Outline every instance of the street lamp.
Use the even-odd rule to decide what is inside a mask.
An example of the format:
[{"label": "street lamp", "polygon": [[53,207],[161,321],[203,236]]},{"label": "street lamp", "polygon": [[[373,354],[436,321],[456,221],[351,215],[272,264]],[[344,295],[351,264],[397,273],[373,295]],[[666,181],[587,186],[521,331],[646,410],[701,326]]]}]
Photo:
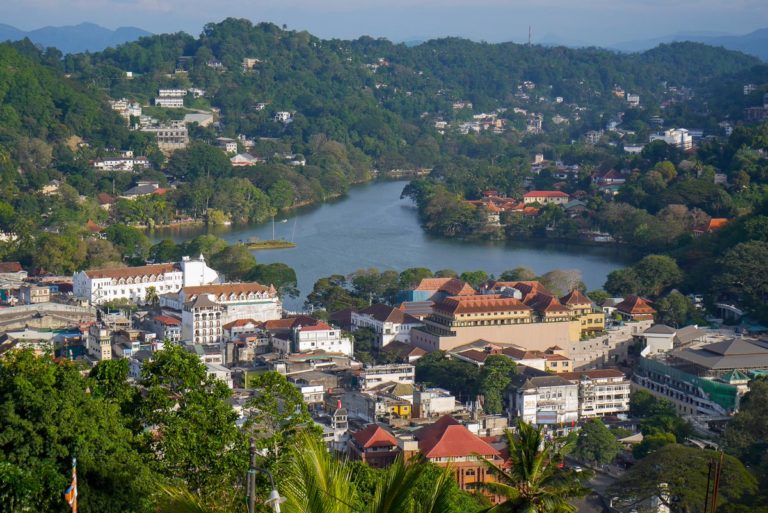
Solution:
[{"label": "street lamp", "polygon": [[275,485],[273,477],[270,471],[266,469],[256,467],[256,452],[255,439],[251,438],[250,443],[250,467],[248,471],[247,479],[248,513],[255,513],[256,503],[256,485],[255,478],[257,473],[261,473],[266,474],[269,478],[271,486],[271,491],[266,502],[277,513],[281,512],[280,504],[285,502],[285,498],[281,497]]}]

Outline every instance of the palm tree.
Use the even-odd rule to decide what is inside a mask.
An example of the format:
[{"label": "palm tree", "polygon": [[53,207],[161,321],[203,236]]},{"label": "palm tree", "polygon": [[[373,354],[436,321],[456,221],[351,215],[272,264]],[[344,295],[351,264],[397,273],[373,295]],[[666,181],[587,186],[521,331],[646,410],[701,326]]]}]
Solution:
[{"label": "palm tree", "polygon": [[154,286],[151,286],[146,289],[145,296],[145,303],[149,305],[154,309],[157,309],[159,302],[159,296],[157,290]]},{"label": "palm tree", "polygon": [[491,508],[487,512],[542,513],[575,513],[575,507],[568,503],[567,498],[585,496],[589,491],[581,484],[578,474],[571,470],[561,469],[558,465],[573,446],[569,443],[560,446],[551,441],[545,441],[540,429],[519,420],[517,426],[517,434],[507,431],[506,435],[509,452],[509,468],[502,468],[485,458],[485,463],[498,481],[484,485],[488,490],[505,498],[506,501]]},{"label": "palm tree", "polygon": [[427,466],[416,461],[409,463],[400,458],[384,472],[376,487],[373,499],[367,504],[360,505],[352,481],[351,468],[346,462],[331,455],[317,438],[307,435],[298,442],[298,449],[290,457],[281,488],[286,500],[282,507],[286,513],[446,513],[450,511],[448,506],[451,474],[443,472],[435,484],[431,494],[426,500],[414,501],[414,491]]}]

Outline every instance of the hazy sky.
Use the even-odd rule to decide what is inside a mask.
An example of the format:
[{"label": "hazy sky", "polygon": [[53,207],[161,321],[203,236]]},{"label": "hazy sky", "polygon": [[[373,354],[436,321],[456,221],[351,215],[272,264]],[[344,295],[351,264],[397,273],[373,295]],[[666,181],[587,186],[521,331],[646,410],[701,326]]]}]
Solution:
[{"label": "hazy sky", "polygon": [[385,37],[398,41],[451,35],[492,42],[526,40],[529,24],[533,27],[534,39],[575,43],[603,44],[638,39],[645,39],[673,33],[710,31],[740,34],[768,26],[768,0],[383,0],[0,0],[0,22],[27,29],[50,25],[76,24],[87,20],[112,28],[128,25],[137,26],[156,33],[183,30],[197,35],[205,23],[229,17],[245,17],[255,22],[266,21],[288,25],[289,29],[307,30],[321,37],[355,38],[362,35]]}]

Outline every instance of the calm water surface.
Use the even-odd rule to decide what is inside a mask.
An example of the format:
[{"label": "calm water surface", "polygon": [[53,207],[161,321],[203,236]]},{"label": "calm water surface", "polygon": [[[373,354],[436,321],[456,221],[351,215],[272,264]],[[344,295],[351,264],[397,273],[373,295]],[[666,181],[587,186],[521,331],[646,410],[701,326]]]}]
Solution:
[{"label": "calm water surface", "polygon": [[[481,270],[498,275],[505,270],[520,266],[529,267],[539,274],[555,269],[579,269],[589,289],[601,287],[608,273],[631,262],[631,254],[609,247],[592,247],[545,242],[476,242],[447,240],[428,236],[420,227],[415,206],[410,200],[400,200],[400,194],[407,181],[374,182],[352,188],[347,196],[336,201],[295,211],[290,215],[277,218],[274,228],[276,237],[294,241],[298,246],[290,249],[256,251],[256,258],[261,263],[284,262],[296,270],[301,299],[286,302],[286,308],[298,309],[318,278],[334,274],[348,274],[358,269],[372,267],[399,271],[411,267],[427,267],[435,270],[449,268],[458,271]],[[269,222],[257,225],[209,228],[196,226],[156,230],[150,235],[155,239],[170,238],[178,242],[206,233],[214,234],[230,242],[246,241],[253,237],[271,240],[273,225]]]}]

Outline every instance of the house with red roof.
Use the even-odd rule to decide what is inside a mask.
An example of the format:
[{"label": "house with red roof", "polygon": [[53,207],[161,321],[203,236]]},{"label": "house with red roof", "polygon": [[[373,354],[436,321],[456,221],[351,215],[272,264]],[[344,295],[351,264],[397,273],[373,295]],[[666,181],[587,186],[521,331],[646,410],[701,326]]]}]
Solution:
[{"label": "house with red roof", "polygon": [[566,203],[570,200],[570,195],[561,191],[530,191],[523,196],[523,202],[526,204],[537,203],[541,205],[552,204],[562,205]]},{"label": "house with red roof", "polygon": [[[453,474],[460,488],[466,491],[474,492],[483,490],[482,484],[495,481],[494,477],[483,462],[484,458],[500,466],[504,464],[501,452],[473,433],[451,416],[447,415],[442,417],[432,424],[421,428],[414,433],[414,437],[418,442],[419,452],[429,461],[441,467],[448,467]],[[490,496],[492,502],[499,502],[501,498],[497,496]]]},{"label": "house with red roof", "polygon": [[650,305],[649,301],[635,295],[629,295],[621,302],[615,306],[616,312],[622,315],[624,319],[635,321],[648,320],[653,320],[656,312]]},{"label": "house with red roof", "polygon": [[353,352],[353,344],[350,338],[343,335],[341,330],[321,321],[315,321],[310,324],[303,325],[299,323],[293,326],[289,338],[272,337],[272,346],[274,351],[284,354],[290,354],[314,352],[319,350],[328,353],[352,356]]},{"label": "house with red roof", "polygon": [[369,328],[377,334],[377,344],[380,349],[395,341],[409,343],[411,329],[422,325],[422,321],[399,309],[388,305],[380,304],[374,304],[363,310],[351,313],[351,321],[352,331],[364,328]]},{"label": "house with red roof", "polygon": [[391,465],[401,453],[397,440],[391,433],[382,427],[376,424],[370,424],[363,429],[359,431],[351,433],[348,443],[348,452],[350,459],[364,462],[374,468],[385,468]]}]

